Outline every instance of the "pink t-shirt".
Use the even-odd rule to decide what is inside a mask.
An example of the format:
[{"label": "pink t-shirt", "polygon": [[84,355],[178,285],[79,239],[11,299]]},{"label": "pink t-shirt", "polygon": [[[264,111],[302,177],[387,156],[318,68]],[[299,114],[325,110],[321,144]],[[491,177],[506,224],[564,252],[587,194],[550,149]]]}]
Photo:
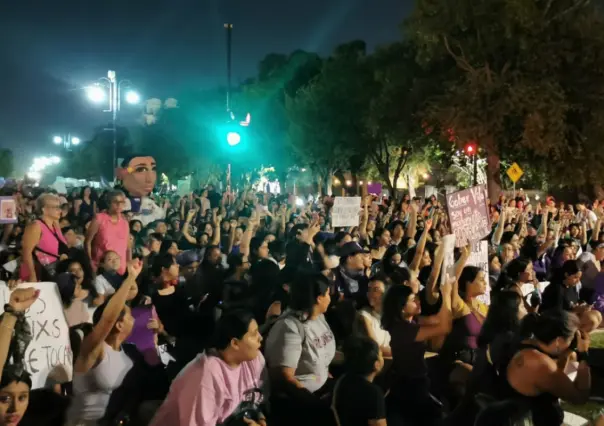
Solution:
[{"label": "pink t-shirt", "polygon": [[[40,239],[37,244],[36,247],[47,253],[36,250],[33,253],[42,265],[47,265],[58,261],[60,257],[59,248],[59,241],[66,245],[66,240],[62,234],[61,229],[57,226],[51,229],[41,220],[37,220],[41,230]],[[23,281],[29,281],[30,272],[29,272],[25,263],[21,263],[20,278]],[[36,278],[40,281],[40,276]],[[50,253],[51,255],[45,254]]]},{"label": "pink t-shirt", "polygon": [[200,354],[184,368],[176,379],[172,383],[169,394],[156,414],[150,426],[214,426],[223,422],[235,411],[239,405],[253,389],[261,387],[261,377],[265,364],[264,357],[260,353],[254,360],[242,363],[239,367],[231,368],[218,357],[204,354]]},{"label": "pink t-shirt", "polygon": [[120,267],[118,271],[119,274],[125,274],[127,263],[127,254],[129,235],[129,227],[128,222],[122,215],[116,223],[112,223],[111,216],[103,212],[96,215],[95,218],[99,225],[99,229],[92,243],[92,264],[95,270],[105,252],[110,250],[116,252],[120,257]]}]

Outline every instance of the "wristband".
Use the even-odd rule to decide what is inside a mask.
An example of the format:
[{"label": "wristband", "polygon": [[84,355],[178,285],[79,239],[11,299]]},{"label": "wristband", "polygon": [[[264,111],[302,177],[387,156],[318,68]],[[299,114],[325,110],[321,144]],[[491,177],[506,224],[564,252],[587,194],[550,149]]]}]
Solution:
[{"label": "wristband", "polygon": [[19,312],[14,309],[11,305],[7,303],[7,304],[4,305],[4,312],[12,315],[18,318],[20,318],[24,316],[24,312]]},{"label": "wristband", "polygon": [[585,352],[576,352],[578,362],[585,361],[585,362],[589,363],[589,355],[588,351],[583,351]]}]

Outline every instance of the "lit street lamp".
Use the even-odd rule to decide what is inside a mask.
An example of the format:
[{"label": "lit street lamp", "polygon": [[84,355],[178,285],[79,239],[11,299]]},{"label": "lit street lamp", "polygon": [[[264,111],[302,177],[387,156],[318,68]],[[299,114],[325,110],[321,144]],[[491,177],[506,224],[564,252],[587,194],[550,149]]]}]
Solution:
[{"label": "lit street lamp", "polygon": [[77,137],[73,137],[69,134],[62,136],[57,135],[53,137],[53,143],[57,145],[61,145],[62,144],[64,149],[68,151],[72,149],[70,147],[79,145],[81,143],[81,139]]},{"label": "lit street lamp", "polygon": [[[117,166],[117,129],[116,124],[118,112],[121,108],[122,89],[132,85],[129,80],[117,80],[116,71],[109,70],[106,77],[100,79],[104,84],[98,83],[87,88],[87,94],[89,99],[95,103],[102,103],[109,96],[108,109],[103,111],[112,113],[112,122],[113,142],[113,160],[112,162],[114,173]],[[130,104],[138,104],[141,100],[140,96],[136,91],[128,90],[125,94],[125,101]]]},{"label": "lit street lamp", "polygon": [[106,97],[106,93],[100,85],[96,84],[97,85],[91,86],[86,88],[87,95],[89,99],[90,100],[95,103],[99,103],[104,101]]}]

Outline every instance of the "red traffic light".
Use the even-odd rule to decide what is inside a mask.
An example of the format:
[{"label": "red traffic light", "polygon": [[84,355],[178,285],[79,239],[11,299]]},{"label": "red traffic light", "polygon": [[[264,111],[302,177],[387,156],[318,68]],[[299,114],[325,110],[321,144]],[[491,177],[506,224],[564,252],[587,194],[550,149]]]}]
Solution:
[{"label": "red traffic light", "polygon": [[475,155],[477,150],[477,147],[475,143],[473,142],[471,142],[466,144],[464,150],[466,154],[466,155],[471,156]]}]

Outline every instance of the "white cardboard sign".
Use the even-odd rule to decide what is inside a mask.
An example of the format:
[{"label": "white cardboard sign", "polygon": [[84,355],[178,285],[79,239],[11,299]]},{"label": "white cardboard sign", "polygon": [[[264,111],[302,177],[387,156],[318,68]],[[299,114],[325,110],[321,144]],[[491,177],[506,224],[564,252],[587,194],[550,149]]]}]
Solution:
[{"label": "white cardboard sign", "polygon": [[486,292],[484,295],[478,296],[478,300],[486,305],[490,305],[490,296],[489,273],[488,250],[488,242],[483,240],[481,241],[472,242],[472,249],[466,265],[473,266],[480,268],[484,273],[485,279],[487,284],[486,288]]},{"label": "white cardboard sign", "polygon": [[441,273],[441,286],[445,284],[447,279],[447,274],[452,279],[455,275],[455,262],[454,253],[456,237],[455,234],[449,234],[442,237],[442,242],[443,246],[444,254]]},{"label": "white cardboard sign", "polygon": [[332,227],[344,227],[359,226],[359,215],[361,203],[361,197],[335,197],[334,204],[332,210]]},{"label": "white cardboard sign", "polygon": [[[25,363],[26,369],[32,376],[32,388],[34,389],[46,387],[48,383],[64,383],[72,380],[73,368],[73,358],[69,336],[69,330],[64,313],[57,285],[52,282],[42,282],[40,283],[21,283],[18,288],[33,287],[40,290],[39,297],[26,313],[26,318],[31,328],[32,340],[25,352]],[[8,303],[11,292],[5,282],[0,281],[0,313],[4,313],[4,305]]]}]

